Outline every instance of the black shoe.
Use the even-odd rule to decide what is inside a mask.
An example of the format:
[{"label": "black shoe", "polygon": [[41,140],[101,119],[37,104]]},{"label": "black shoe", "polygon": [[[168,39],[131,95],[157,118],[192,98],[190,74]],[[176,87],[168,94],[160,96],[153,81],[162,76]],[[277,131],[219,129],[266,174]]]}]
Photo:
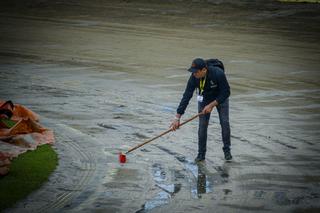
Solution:
[{"label": "black shoe", "polygon": [[197,162],[201,162],[205,160],[205,157],[200,155],[198,155],[195,159],[194,161]]},{"label": "black shoe", "polygon": [[232,160],[232,156],[230,151],[226,151],[224,152],[225,160],[229,161]]}]

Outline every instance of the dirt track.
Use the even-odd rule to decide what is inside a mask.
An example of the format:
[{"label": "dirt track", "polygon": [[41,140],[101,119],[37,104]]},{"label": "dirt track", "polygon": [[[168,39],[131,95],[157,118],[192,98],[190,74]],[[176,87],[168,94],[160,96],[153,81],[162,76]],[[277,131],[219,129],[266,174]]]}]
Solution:
[{"label": "dirt track", "polygon": [[[319,34],[320,4],[284,4],[271,1],[218,1],[144,1],[42,1],[22,2],[16,1],[1,1],[0,6],[0,99],[9,99],[29,107],[42,116],[42,122],[55,130],[57,142],[55,146],[60,158],[59,167],[44,187],[16,205],[10,212],[31,211],[112,212],[209,212],[267,212],[286,212],[319,211],[320,191],[319,141],[320,115],[319,88],[320,51]],[[231,105],[231,118],[233,163],[224,163],[220,130],[215,112],[211,119],[208,142],[208,154],[206,163],[198,165],[193,163],[197,148],[197,122],[190,123],[176,132],[168,135],[127,156],[129,162],[120,166],[117,158],[119,153],[167,129],[174,114],[189,75],[186,70],[192,59],[199,56],[206,58],[217,57],[224,61],[228,78],[232,88]],[[196,114],[196,100],[192,99],[184,119]]]}]

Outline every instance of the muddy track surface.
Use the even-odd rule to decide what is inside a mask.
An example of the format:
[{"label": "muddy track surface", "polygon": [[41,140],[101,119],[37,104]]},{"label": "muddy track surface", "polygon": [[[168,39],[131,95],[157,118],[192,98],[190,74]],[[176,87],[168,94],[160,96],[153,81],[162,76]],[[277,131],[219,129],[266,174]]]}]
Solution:
[{"label": "muddy track surface", "polygon": [[[25,105],[41,115],[44,125],[54,130],[56,137],[55,148],[59,156],[59,165],[46,184],[7,212],[209,212],[281,212],[317,212],[320,208],[320,168],[319,164],[320,94],[320,47],[319,38],[320,4],[281,3],[277,1],[208,1],[204,0],[194,1],[103,1],[95,0],[59,1],[33,0],[29,1],[3,0],[0,5],[0,99],[9,99]],[[224,62],[228,79],[231,86],[230,109],[232,151],[234,158],[232,162],[225,162],[222,151],[221,131],[216,111],[212,113],[210,120],[206,161],[199,164],[192,162],[197,153],[197,120],[190,122],[177,131],[169,134],[127,155],[127,164],[118,163],[118,154],[166,130],[174,115],[189,76],[186,70],[194,57],[219,58]],[[192,98],[183,120],[196,114],[197,102]]]}]

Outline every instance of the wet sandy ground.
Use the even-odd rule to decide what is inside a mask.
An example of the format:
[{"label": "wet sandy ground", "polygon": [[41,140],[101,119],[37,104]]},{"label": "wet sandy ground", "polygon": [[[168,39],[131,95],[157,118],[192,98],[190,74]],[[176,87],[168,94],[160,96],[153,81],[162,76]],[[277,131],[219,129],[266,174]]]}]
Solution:
[{"label": "wet sandy ground", "polygon": [[[61,211],[82,212],[293,212],[316,212],[320,210],[320,150],[319,139],[320,119],[319,84],[320,54],[319,31],[320,7],[316,4],[285,4],[269,1],[262,3],[258,1],[152,1],[148,3],[141,1],[42,1],[23,2],[13,1],[0,2],[0,39],[0,98],[23,104],[40,114],[44,125],[54,129],[57,141],[55,145],[60,161],[57,170],[43,187],[18,204],[7,212]],[[200,56],[206,58],[217,57],[224,61],[232,89],[231,104],[232,152],[235,160],[227,164],[223,158],[220,129],[216,113],[212,115],[209,132],[207,161],[198,165],[193,162],[197,149],[197,121],[189,123],[178,131],[167,135],[127,156],[128,162],[122,165],[118,164],[118,153],[127,149],[167,129],[183,92],[188,75],[186,69],[193,58]],[[192,99],[184,119],[196,114],[196,100]]]}]

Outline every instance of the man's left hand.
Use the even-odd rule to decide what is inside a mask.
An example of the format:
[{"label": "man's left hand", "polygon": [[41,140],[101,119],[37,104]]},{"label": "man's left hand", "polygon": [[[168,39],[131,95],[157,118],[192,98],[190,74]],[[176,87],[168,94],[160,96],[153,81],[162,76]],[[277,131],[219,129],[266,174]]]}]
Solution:
[{"label": "man's left hand", "polygon": [[211,102],[210,104],[206,105],[202,111],[203,114],[211,113],[214,107],[217,106],[217,102],[215,101]]}]

